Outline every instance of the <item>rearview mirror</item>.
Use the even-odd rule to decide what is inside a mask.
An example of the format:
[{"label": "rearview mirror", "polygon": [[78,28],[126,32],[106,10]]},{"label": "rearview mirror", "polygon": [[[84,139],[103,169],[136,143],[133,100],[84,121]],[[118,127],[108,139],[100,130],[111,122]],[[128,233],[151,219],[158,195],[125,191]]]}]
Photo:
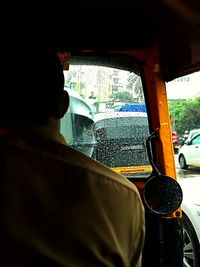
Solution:
[{"label": "rearview mirror", "polygon": [[172,178],[168,176],[162,175],[158,175],[149,179],[146,183],[143,192],[143,196],[144,202],[148,209],[155,213],[162,215],[166,215],[172,213],[177,210],[180,206],[183,198],[182,190],[178,182]]}]

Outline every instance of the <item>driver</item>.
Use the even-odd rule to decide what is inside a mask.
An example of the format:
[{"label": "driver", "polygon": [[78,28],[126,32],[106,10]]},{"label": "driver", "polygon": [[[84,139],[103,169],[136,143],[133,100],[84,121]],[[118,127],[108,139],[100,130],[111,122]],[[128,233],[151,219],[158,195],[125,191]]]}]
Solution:
[{"label": "driver", "polygon": [[[91,266],[129,266],[140,267],[145,233],[144,210],[139,193],[136,187],[124,177],[119,175],[113,171],[67,145],[67,141],[60,133],[60,120],[66,112],[69,104],[69,98],[64,88],[64,79],[62,66],[54,52],[35,48],[27,51],[23,47],[12,54],[6,53],[6,60],[3,66],[2,78],[4,82],[0,92],[0,121],[1,125],[0,146],[0,173],[1,185],[0,189],[1,261],[4,267],[17,266],[25,267],[38,266],[71,266],[76,267]],[[15,62],[16,68],[10,70],[10,62]]]}]

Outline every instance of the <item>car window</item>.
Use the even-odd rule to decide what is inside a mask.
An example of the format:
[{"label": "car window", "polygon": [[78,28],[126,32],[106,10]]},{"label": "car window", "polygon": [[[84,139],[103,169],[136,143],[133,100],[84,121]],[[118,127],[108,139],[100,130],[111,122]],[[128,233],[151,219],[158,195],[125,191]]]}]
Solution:
[{"label": "car window", "polygon": [[192,145],[197,145],[198,144],[199,146],[200,142],[200,135],[199,135],[192,140]]},{"label": "car window", "polygon": [[[68,144],[74,147],[117,172],[130,178],[141,177],[148,177],[152,170],[148,159],[146,147],[146,140],[149,134],[149,128],[142,83],[139,73],[115,68],[101,66],[79,65],[70,65],[70,69],[65,72],[65,82],[66,90],[76,93],[76,97],[71,97],[70,108],[61,123],[61,129],[67,140],[69,140]],[[68,119],[75,121],[75,127],[72,127]],[[90,145],[90,153],[86,150]],[[88,107],[83,110],[83,106]],[[89,115],[88,122],[86,122]]]}]

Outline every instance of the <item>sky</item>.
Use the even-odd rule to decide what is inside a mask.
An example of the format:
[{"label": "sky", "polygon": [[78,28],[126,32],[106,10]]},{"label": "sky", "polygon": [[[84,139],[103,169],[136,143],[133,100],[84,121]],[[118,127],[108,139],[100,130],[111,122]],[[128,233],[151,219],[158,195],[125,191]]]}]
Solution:
[{"label": "sky", "polygon": [[200,71],[189,75],[184,76],[180,78],[174,80],[170,82],[166,83],[167,95],[168,99],[186,99],[194,97],[198,95],[199,97],[200,95]]}]

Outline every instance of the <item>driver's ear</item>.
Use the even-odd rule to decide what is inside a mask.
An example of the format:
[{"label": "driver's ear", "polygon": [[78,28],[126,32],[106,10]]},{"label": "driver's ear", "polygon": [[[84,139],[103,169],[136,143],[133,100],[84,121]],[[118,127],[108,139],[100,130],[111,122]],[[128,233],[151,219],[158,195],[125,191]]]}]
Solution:
[{"label": "driver's ear", "polygon": [[68,92],[64,90],[63,93],[63,94],[60,105],[59,110],[59,118],[62,118],[65,114],[67,111],[69,107],[69,103],[70,101]]}]

